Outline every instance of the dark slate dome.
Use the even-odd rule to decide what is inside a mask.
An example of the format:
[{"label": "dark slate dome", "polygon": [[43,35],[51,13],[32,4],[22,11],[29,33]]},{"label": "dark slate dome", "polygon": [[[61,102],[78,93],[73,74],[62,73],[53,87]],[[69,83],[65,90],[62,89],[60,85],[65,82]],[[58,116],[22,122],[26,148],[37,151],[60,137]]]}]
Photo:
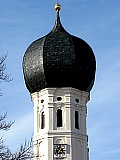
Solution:
[{"label": "dark slate dome", "polygon": [[93,86],[95,78],[96,63],[94,54],[90,46],[83,40],[70,34],[62,27],[59,16],[59,8],[57,8],[57,17],[54,28],[53,29],[50,33],[43,37],[33,42],[28,48],[25,53],[23,60],[23,70],[25,82],[28,89],[30,93],[33,93],[41,90],[45,88],[54,87],[71,87],[84,91],[90,92]]}]

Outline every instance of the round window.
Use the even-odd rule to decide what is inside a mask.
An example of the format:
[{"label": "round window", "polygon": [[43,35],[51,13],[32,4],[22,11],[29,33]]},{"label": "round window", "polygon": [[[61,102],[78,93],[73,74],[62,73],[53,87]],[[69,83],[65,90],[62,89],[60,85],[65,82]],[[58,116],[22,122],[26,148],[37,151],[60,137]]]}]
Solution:
[{"label": "round window", "polygon": [[61,101],[62,99],[62,97],[57,97],[57,101]]},{"label": "round window", "polygon": [[76,102],[79,103],[79,99],[75,99]]}]

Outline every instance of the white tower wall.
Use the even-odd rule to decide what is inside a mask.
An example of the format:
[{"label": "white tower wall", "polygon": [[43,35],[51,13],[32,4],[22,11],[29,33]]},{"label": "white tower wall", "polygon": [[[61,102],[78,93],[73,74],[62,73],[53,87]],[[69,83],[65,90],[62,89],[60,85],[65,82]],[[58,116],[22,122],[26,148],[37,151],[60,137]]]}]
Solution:
[{"label": "white tower wall", "polygon": [[[88,152],[87,143],[88,137],[86,131],[86,117],[87,109],[86,105],[89,100],[89,93],[72,88],[47,88],[37,92],[31,94],[32,100],[34,104],[34,134],[33,138],[34,142],[34,146],[35,160],[62,160],[60,159],[69,160],[88,160]],[[55,153],[55,148],[60,145],[64,145],[62,146],[65,147],[64,151],[64,155]],[[58,109],[62,114],[62,126],[59,127],[57,122],[58,116],[57,118]]]}]

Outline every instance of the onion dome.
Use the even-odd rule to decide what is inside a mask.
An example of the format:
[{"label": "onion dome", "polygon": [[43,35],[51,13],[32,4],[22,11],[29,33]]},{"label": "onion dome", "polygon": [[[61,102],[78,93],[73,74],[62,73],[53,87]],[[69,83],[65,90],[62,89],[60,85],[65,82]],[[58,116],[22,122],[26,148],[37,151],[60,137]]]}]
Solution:
[{"label": "onion dome", "polygon": [[57,16],[55,24],[51,32],[45,36],[36,40],[29,46],[24,55],[23,62],[23,70],[25,82],[26,86],[30,93],[38,92],[39,91],[45,88],[71,87],[84,91],[90,92],[93,86],[95,78],[96,63],[94,54],[90,46],[83,40],[68,33],[63,27],[60,21],[59,12],[61,8],[60,4],[56,4],[55,7],[56,13],[57,11]]}]

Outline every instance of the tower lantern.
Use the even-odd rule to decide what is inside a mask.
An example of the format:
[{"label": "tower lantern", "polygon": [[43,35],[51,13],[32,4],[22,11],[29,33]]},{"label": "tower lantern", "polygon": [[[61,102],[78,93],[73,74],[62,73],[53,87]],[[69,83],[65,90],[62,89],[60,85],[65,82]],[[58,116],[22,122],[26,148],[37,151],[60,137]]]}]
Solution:
[{"label": "tower lantern", "polygon": [[66,160],[88,160],[88,138],[86,130],[86,113],[87,108],[86,105],[89,100],[90,96],[90,92],[93,86],[95,78],[96,63],[94,54],[90,46],[83,40],[68,33],[63,27],[61,23],[59,13],[62,7],[57,3],[55,6],[55,8],[57,15],[56,21],[54,27],[50,33],[43,37],[38,39],[31,44],[26,51],[23,58],[23,70],[25,82],[26,86],[29,91],[31,95],[32,100],[34,104],[34,134],[33,138],[34,142],[34,148],[35,160],[57,160],[61,159]]}]

